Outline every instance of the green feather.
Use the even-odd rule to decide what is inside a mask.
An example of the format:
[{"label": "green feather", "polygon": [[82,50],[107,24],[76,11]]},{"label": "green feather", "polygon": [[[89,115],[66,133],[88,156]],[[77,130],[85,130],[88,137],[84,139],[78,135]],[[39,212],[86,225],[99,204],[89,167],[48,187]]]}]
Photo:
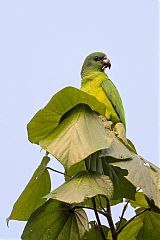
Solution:
[{"label": "green feather", "polygon": [[125,115],[123,106],[121,98],[119,93],[117,89],[113,83],[110,79],[106,79],[108,80],[104,80],[101,85],[103,89],[111,103],[113,107],[116,112],[118,117],[125,127],[126,129]]}]

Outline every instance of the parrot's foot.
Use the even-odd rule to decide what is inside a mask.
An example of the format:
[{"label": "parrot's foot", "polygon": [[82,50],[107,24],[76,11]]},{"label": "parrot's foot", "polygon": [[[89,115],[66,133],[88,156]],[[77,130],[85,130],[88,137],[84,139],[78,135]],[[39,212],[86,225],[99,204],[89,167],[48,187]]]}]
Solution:
[{"label": "parrot's foot", "polygon": [[119,122],[119,123],[116,124],[113,130],[113,131],[117,137],[123,141],[127,146],[128,144],[128,142],[126,136],[126,132],[123,124]]},{"label": "parrot's foot", "polygon": [[108,121],[105,116],[101,115],[99,116],[102,121],[103,124],[106,129],[112,130],[112,127],[111,127],[113,123],[112,121]]}]

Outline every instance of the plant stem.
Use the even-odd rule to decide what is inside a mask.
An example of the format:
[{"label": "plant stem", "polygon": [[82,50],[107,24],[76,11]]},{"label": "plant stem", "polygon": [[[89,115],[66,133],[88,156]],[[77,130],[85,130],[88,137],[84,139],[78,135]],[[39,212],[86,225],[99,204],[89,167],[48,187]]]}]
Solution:
[{"label": "plant stem", "polygon": [[125,223],[117,232],[118,235],[130,222],[131,222],[137,217],[145,212],[149,210],[149,211],[152,209],[149,208],[147,208],[143,210],[137,214]]},{"label": "plant stem", "polygon": [[120,227],[120,225],[124,216],[125,212],[127,209],[128,205],[130,201],[129,199],[125,205],[124,205],[122,213],[120,219],[119,223],[117,227],[116,232]]},{"label": "plant stem", "polygon": [[50,167],[48,167],[46,168],[57,173],[61,174],[65,176],[72,177],[64,173],[54,169]]},{"label": "plant stem", "polygon": [[117,234],[114,223],[113,222],[111,211],[111,208],[110,203],[107,197],[106,198],[106,206],[107,212],[106,210],[106,215],[108,222],[108,223],[110,227],[111,232],[113,240],[117,240]]},{"label": "plant stem", "polygon": [[103,240],[106,240],[105,234],[104,234],[100,220],[97,209],[96,208],[96,203],[94,197],[92,199],[93,208],[95,215],[98,225],[99,230]]}]

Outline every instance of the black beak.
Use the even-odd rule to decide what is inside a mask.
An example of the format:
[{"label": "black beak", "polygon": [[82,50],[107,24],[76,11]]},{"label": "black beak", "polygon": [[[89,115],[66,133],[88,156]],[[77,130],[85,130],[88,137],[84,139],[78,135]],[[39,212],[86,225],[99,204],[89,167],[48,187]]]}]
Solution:
[{"label": "black beak", "polygon": [[102,69],[104,69],[108,67],[110,70],[111,66],[111,61],[105,56],[102,61],[102,65],[103,65]]}]

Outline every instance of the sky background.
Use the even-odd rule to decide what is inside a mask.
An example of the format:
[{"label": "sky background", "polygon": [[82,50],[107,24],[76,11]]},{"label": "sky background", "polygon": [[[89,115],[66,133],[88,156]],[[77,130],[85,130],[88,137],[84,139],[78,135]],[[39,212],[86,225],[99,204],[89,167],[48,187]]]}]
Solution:
[{"label": "sky background", "polygon": [[[92,52],[99,51],[107,53],[112,63],[112,67],[108,74],[117,87],[121,95],[126,113],[127,129],[127,135],[134,143],[139,153],[148,160],[158,165],[158,48],[158,1],[154,0],[111,0],[83,0],[79,1],[71,0],[63,1],[45,0],[47,1],[35,0],[20,1],[16,0],[0,0],[0,79],[1,83],[0,94],[0,127],[1,150],[0,199],[0,239],[19,239],[25,224],[17,221],[11,221],[7,229],[5,220],[10,214],[13,204],[26,185],[42,158],[44,151],[40,152],[39,146],[33,145],[27,139],[26,125],[37,111],[44,106],[55,93],[66,86],[73,86],[79,88],[81,80],[80,75],[81,66],[86,56]],[[64,179],[60,175],[52,174],[54,187],[58,186]],[[53,161],[55,168],[61,168],[60,164]]]}]

